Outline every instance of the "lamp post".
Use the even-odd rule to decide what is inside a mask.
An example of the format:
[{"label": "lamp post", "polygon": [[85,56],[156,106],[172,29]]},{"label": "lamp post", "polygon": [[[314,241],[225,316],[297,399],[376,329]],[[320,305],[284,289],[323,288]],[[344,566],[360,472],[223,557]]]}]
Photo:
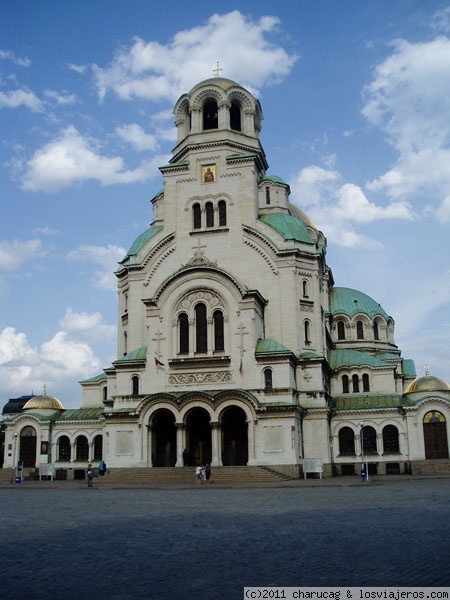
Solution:
[{"label": "lamp post", "polygon": [[361,453],[362,467],[364,471],[365,469],[365,481],[367,482],[369,481],[368,466],[368,462],[364,460],[364,436],[363,429],[365,424],[364,421],[360,421],[361,435],[360,434],[361,446]]},{"label": "lamp post", "polygon": [[12,470],[11,479],[10,483],[12,484],[14,482],[16,474],[16,466],[15,462],[16,458],[16,449],[17,445],[18,433],[16,432],[15,431],[14,436],[13,453]]}]

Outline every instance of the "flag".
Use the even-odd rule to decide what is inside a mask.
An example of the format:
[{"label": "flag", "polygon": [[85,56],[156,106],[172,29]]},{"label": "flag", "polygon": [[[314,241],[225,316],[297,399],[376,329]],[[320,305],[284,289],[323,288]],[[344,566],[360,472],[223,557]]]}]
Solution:
[{"label": "flag", "polygon": [[163,369],[165,366],[165,364],[160,361],[157,357],[154,358],[155,362],[155,365],[157,369]]}]

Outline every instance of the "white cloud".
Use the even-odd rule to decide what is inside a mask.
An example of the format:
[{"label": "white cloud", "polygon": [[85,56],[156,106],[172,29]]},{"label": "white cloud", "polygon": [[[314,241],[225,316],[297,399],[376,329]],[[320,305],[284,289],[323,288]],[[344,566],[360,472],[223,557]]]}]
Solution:
[{"label": "white cloud", "polygon": [[93,286],[100,289],[115,291],[117,286],[114,272],[117,268],[117,264],[123,257],[126,251],[122,248],[110,244],[106,247],[87,245],[82,245],[74,251],[70,252],[67,258],[73,261],[87,261],[101,266],[101,270],[95,272],[92,281]]},{"label": "white cloud", "polygon": [[362,112],[370,122],[379,127],[387,134],[389,143],[398,151],[398,159],[388,171],[368,184],[368,190],[382,191],[395,198],[424,196],[435,200],[437,208],[450,193],[450,106],[448,100],[450,96],[450,38],[439,37],[429,42],[411,43],[401,40],[394,43],[394,52],[375,69],[373,79],[364,91],[365,104]]},{"label": "white cloud", "polygon": [[48,227],[40,227],[33,229],[33,231],[34,234],[46,235],[55,235],[59,232],[56,230],[54,230]]},{"label": "white cloud", "polygon": [[223,69],[222,76],[259,86],[280,81],[290,70],[297,59],[295,55],[289,56],[283,48],[278,47],[267,39],[267,34],[276,32],[279,22],[279,18],[268,16],[253,21],[236,10],[224,15],[213,14],[202,26],[178,32],[166,46],[153,41],[148,42],[136,37],[131,47],[120,49],[111,64],[105,69],[93,64],[94,74],[100,100],[103,100],[107,92],[112,92],[122,100],[137,98],[150,100],[173,99],[199,81],[211,77],[213,68],[210,57],[219,57]]},{"label": "white cloud", "polygon": [[17,89],[5,93],[0,91],[0,107],[13,108],[25,107],[29,109],[33,112],[43,112],[44,108],[42,103],[36,95],[30,91],[21,89]]},{"label": "white cloud", "polygon": [[41,241],[37,239],[35,239],[24,242],[18,240],[6,241],[0,242],[0,272],[13,272],[18,270],[21,266],[23,264],[31,260],[45,255]]},{"label": "white cloud", "polygon": [[105,186],[116,184],[141,182],[155,176],[155,167],[160,164],[161,157],[155,157],[150,161],[144,161],[135,169],[129,170],[125,169],[123,159],[119,157],[108,158],[99,154],[94,141],[83,138],[74,126],[69,126],[61,132],[60,136],[35,152],[32,158],[26,163],[26,171],[22,178],[22,188],[26,190],[37,191],[55,192],[79,183],[89,180],[96,181]]},{"label": "white cloud", "polygon": [[7,50],[0,50],[0,60],[7,60],[19,66],[25,67],[29,67],[31,63],[30,59],[17,56],[13,51]]},{"label": "white cloud", "polygon": [[147,134],[141,126],[135,123],[134,123],[116,127],[116,132],[119,137],[129,143],[136,151],[154,150],[157,145],[157,140],[153,135]]},{"label": "white cloud", "polygon": [[71,63],[67,63],[67,67],[71,70],[72,70],[79,74],[84,74],[88,68],[88,65],[78,65]]},{"label": "white cloud", "polygon": [[40,389],[45,382],[51,388],[64,387],[64,382],[70,382],[75,378],[83,378],[100,369],[100,363],[88,344],[70,340],[66,332],[60,331],[51,339],[43,343],[40,348],[32,347],[29,343],[26,335],[10,327],[6,327],[0,334],[0,370],[1,394],[22,394]]},{"label": "white cloud", "polygon": [[59,105],[69,105],[74,104],[78,101],[75,94],[70,94],[66,92],[59,92],[52,90],[45,90],[44,93],[46,97],[55,102]]},{"label": "white cloud", "polygon": [[113,339],[116,334],[116,327],[103,323],[103,318],[100,312],[90,313],[82,312],[77,314],[69,307],[60,323],[63,330],[79,339],[86,341],[104,341]]}]

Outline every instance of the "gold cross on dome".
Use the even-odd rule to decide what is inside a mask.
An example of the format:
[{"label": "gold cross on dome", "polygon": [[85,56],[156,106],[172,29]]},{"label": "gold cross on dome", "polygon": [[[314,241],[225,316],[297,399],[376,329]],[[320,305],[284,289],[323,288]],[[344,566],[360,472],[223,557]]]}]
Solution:
[{"label": "gold cross on dome", "polygon": [[43,395],[46,395],[47,386],[45,383],[43,386]]},{"label": "gold cross on dome", "polygon": [[220,77],[220,73],[223,69],[219,67],[219,62],[217,61],[216,67],[213,71],[214,77],[218,78]]}]

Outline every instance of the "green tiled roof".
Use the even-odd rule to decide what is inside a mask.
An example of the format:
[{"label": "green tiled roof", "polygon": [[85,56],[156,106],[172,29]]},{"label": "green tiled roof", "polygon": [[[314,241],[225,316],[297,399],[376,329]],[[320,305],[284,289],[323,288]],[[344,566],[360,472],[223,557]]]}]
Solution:
[{"label": "green tiled roof", "polygon": [[114,362],[118,363],[122,363],[138,361],[145,361],[147,358],[147,346],[143,346],[130,352],[126,355]]},{"label": "green tiled roof", "polygon": [[257,343],[256,349],[255,350],[255,354],[273,354],[290,352],[291,351],[279,343],[273,340],[269,339],[262,339],[260,338]]},{"label": "green tiled roof", "polygon": [[387,367],[386,363],[366,353],[354,350],[344,349],[330,350],[328,361],[333,371],[343,367],[351,367],[368,366],[376,368],[383,367]]},{"label": "green tiled roof", "polygon": [[345,314],[350,318],[359,313],[363,313],[372,318],[378,315],[382,316],[387,320],[389,317],[380,304],[362,292],[348,288],[340,287],[336,287],[331,290],[330,299],[330,310],[333,315],[341,313]]},{"label": "green tiled roof", "polygon": [[145,244],[161,231],[162,231],[163,227],[159,225],[151,227],[145,231],[135,240],[124,258],[121,262],[125,261],[128,257],[137,255],[141,249],[145,246]]},{"label": "green tiled roof", "polygon": [[286,185],[288,185],[286,183],[281,177],[272,175],[266,175],[261,179],[260,183],[262,183],[265,181],[270,181],[276,183],[280,183]]},{"label": "green tiled roof", "polygon": [[299,219],[284,213],[271,213],[269,214],[261,215],[260,220],[274,229],[283,236],[284,240],[293,240],[313,245],[315,245],[304,225]]},{"label": "green tiled roof", "polygon": [[403,369],[403,374],[410,377],[416,377],[416,371],[415,364],[414,360],[410,359],[404,359],[403,362],[402,371]]},{"label": "green tiled roof", "polygon": [[89,408],[69,409],[65,410],[58,415],[55,419],[55,421],[70,421],[75,420],[79,421],[88,420],[94,420],[99,418],[103,413],[103,407],[96,407],[94,408]]},{"label": "green tiled roof", "polygon": [[105,373],[102,373],[98,375],[91,378],[86,379],[79,382],[80,384],[85,383],[96,383],[107,379],[107,377]]},{"label": "green tiled roof", "polygon": [[396,394],[390,395],[375,395],[355,396],[350,394],[348,395],[335,398],[335,410],[356,410],[365,409],[388,408],[397,408],[401,406],[401,396]]}]

